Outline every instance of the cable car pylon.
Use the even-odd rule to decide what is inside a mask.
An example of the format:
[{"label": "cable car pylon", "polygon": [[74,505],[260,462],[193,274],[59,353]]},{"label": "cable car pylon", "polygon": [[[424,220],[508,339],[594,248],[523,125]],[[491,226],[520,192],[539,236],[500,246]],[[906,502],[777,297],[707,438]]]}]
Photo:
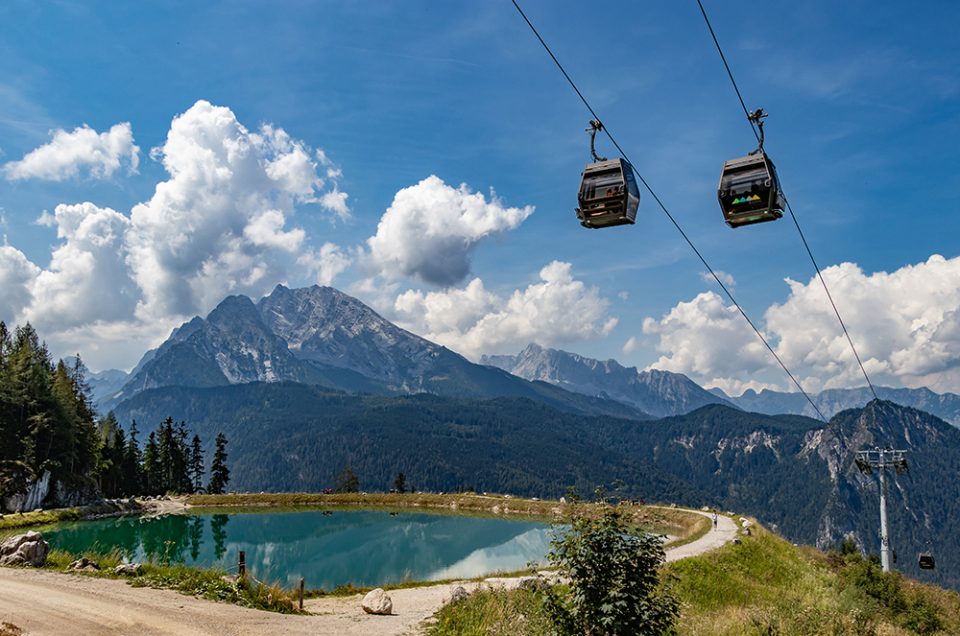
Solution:
[{"label": "cable car pylon", "polygon": [[869,476],[876,469],[879,479],[880,503],[880,527],[881,565],[884,572],[890,572],[890,555],[891,551],[889,537],[886,504],[887,493],[886,478],[886,469],[893,469],[897,475],[909,471],[905,455],[907,451],[901,450],[875,448],[871,450],[863,450],[857,451],[855,461],[856,465],[862,474]]}]

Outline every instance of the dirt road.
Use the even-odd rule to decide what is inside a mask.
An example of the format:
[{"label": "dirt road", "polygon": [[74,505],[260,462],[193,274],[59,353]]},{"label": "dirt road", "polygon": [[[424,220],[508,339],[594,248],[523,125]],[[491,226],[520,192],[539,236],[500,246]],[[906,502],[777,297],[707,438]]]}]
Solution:
[{"label": "dirt road", "polygon": [[[394,609],[393,616],[369,616],[360,609],[359,596],[308,600],[309,616],[287,616],[201,600],[171,591],[132,587],[122,580],[101,579],[28,569],[0,568],[0,623],[6,621],[23,628],[25,636],[233,636],[260,635],[309,636],[397,636],[419,633],[421,624],[432,616],[450,597],[454,584],[390,591]],[[701,554],[727,543],[736,536],[737,526],[730,518],[720,515],[718,527],[696,541],[667,551],[667,561]],[[481,585],[515,586],[520,580],[491,578],[482,584],[462,583],[470,591]]]}]

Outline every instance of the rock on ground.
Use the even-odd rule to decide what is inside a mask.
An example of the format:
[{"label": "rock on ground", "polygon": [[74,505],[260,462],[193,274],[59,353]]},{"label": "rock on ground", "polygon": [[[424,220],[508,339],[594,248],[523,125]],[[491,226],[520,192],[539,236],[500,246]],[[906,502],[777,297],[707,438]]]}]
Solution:
[{"label": "rock on ground", "polygon": [[453,589],[451,594],[450,603],[456,603],[462,601],[468,598],[469,594],[466,589],[462,586],[458,586]]},{"label": "rock on ground", "polygon": [[95,562],[85,557],[74,561],[69,565],[67,569],[73,571],[99,571],[100,569],[99,565]]},{"label": "rock on ground", "polygon": [[137,576],[140,574],[142,566],[140,563],[130,563],[126,564],[120,564],[113,569],[114,574],[128,576]]},{"label": "rock on ground", "polygon": [[382,588],[376,588],[365,595],[361,603],[362,608],[367,614],[384,615],[390,615],[392,612],[392,600]]},{"label": "rock on ground", "polygon": [[0,566],[29,564],[37,567],[44,566],[49,550],[49,546],[39,533],[31,531],[24,534],[13,536],[0,543]]}]

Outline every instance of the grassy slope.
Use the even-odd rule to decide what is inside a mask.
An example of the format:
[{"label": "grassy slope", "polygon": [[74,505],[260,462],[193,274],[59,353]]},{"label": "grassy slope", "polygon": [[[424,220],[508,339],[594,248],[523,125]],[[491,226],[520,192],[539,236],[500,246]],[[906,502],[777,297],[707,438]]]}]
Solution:
[{"label": "grassy slope", "polygon": [[[920,603],[934,608],[942,623],[941,634],[960,634],[960,594],[906,580],[901,583],[907,608],[894,613],[850,581],[850,564],[812,549],[795,546],[758,527],[753,537],[744,537],[741,545],[731,545],[701,556],[672,563],[664,567],[664,578],[681,601],[682,613],[677,628],[677,636],[756,635],[780,634],[805,635],[855,634],[892,636],[919,633],[906,627],[910,618],[910,607]],[[438,615],[438,622],[432,629],[432,636],[497,634],[536,635],[548,633],[549,627],[534,593],[519,591],[474,593],[467,601],[445,607]]]}]

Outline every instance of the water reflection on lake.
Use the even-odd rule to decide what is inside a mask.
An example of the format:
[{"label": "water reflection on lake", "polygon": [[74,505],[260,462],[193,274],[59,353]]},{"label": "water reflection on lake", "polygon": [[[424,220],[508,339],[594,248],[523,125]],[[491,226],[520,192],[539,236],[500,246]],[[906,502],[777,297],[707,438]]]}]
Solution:
[{"label": "water reflection on lake", "polygon": [[294,587],[302,576],[308,588],[332,589],[347,582],[360,586],[375,586],[405,581],[468,577],[523,568],[530,562],[542,562],[549,548],[549,525],[538,522],[495,518],[400,512],[393,516],[385,511],[359,510],[338,510],[326,515],[320,509],[308,511],[173,515],[149,519],[123,518],[64,524],[44,533],[51,546],[76,552],[91,549],[102,551],[119,550],[129,561],[164,560],[202,566],[234,567],[242,549],[250,572],[261,580]]}]

